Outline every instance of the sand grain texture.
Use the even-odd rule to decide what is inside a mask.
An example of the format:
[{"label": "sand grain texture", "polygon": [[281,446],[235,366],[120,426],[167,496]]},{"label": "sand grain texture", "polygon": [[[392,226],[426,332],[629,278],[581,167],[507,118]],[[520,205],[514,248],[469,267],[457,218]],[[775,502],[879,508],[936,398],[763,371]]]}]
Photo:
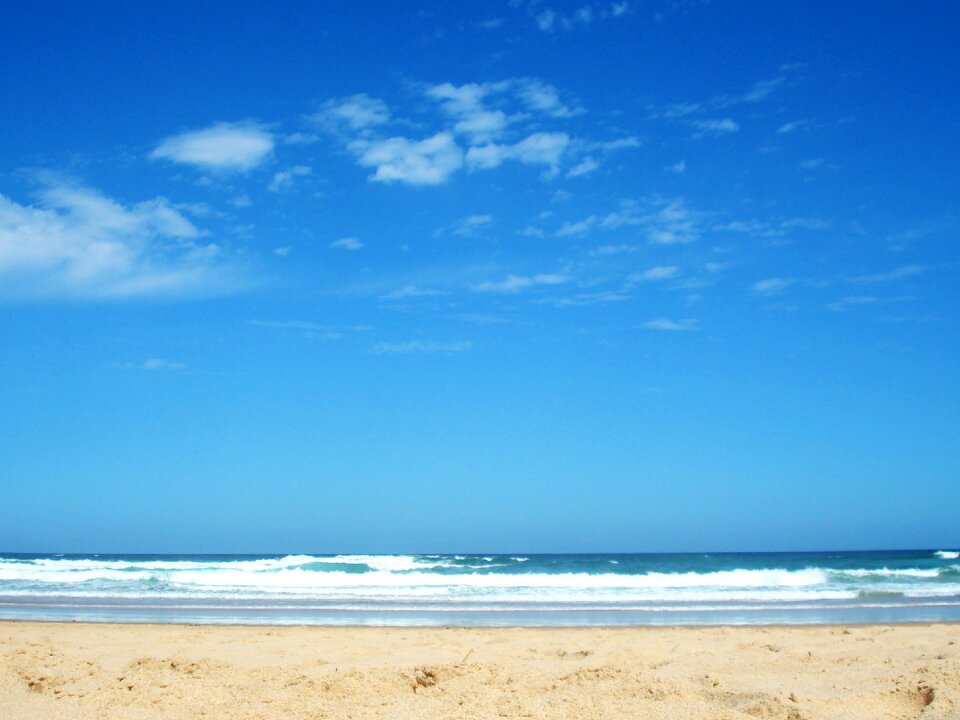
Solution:
[{"label": "sand grain texture", "polygon": [[659,718],[904,719],[944,720],[960,717],[960,625],[916,625],[849,627],[558,629],[459,629],[296,628],[69,624],[0,622],[0,720],[188,718],[258,719],[383,718]]}]

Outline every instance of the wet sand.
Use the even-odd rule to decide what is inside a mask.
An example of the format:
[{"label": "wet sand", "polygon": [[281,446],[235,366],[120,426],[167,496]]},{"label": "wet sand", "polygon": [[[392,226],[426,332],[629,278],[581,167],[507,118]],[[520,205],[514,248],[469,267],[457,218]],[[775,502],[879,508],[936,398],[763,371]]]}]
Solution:
[{"label": "wet sand", "polygon": [[583,628],[557,629],[246,627],[12,622],[0,622],[0,720],[71,718],[221,718],[225,719],[404,718],[711,718],[855,719],[878,718],[960,719],[960,624],[925,625],[683,628]]}]

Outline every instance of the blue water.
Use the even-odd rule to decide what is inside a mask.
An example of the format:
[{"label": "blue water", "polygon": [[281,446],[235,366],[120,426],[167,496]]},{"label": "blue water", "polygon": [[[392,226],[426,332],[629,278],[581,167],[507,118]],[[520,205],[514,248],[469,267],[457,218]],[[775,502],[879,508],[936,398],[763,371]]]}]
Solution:
[{"label": "blue water", "polygon": [[863,623],[960,621],[960,552],[949,550],[786,553],[499,555],[41,555],[0,553],[0,619],[263,624],[531,626]]}]

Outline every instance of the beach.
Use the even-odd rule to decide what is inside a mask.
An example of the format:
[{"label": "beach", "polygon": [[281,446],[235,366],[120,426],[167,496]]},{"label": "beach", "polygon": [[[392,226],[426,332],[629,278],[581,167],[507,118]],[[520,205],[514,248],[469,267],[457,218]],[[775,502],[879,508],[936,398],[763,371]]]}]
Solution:
[{"label": "beach", "polygon": [[627,628],[406,628],[147,625],[3,621],[0,625],[0,720],[71,718],[438,718],[807,718],[957,718],[960,714],[960,624],[936,624]]}]

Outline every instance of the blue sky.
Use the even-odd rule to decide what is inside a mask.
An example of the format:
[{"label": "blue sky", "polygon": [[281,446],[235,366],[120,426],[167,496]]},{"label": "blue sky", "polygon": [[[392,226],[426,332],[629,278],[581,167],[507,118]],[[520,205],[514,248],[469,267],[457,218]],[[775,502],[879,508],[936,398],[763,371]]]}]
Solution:
[{"label": "blue sky", "polygon": [[956,546],[960,485],[960,375],[957,310],[959,10],[950,3],[554,2],[479,3],[30,3],[8,7],[0,38],[0,546],[12,551],[289,552],[750,550]]}]

